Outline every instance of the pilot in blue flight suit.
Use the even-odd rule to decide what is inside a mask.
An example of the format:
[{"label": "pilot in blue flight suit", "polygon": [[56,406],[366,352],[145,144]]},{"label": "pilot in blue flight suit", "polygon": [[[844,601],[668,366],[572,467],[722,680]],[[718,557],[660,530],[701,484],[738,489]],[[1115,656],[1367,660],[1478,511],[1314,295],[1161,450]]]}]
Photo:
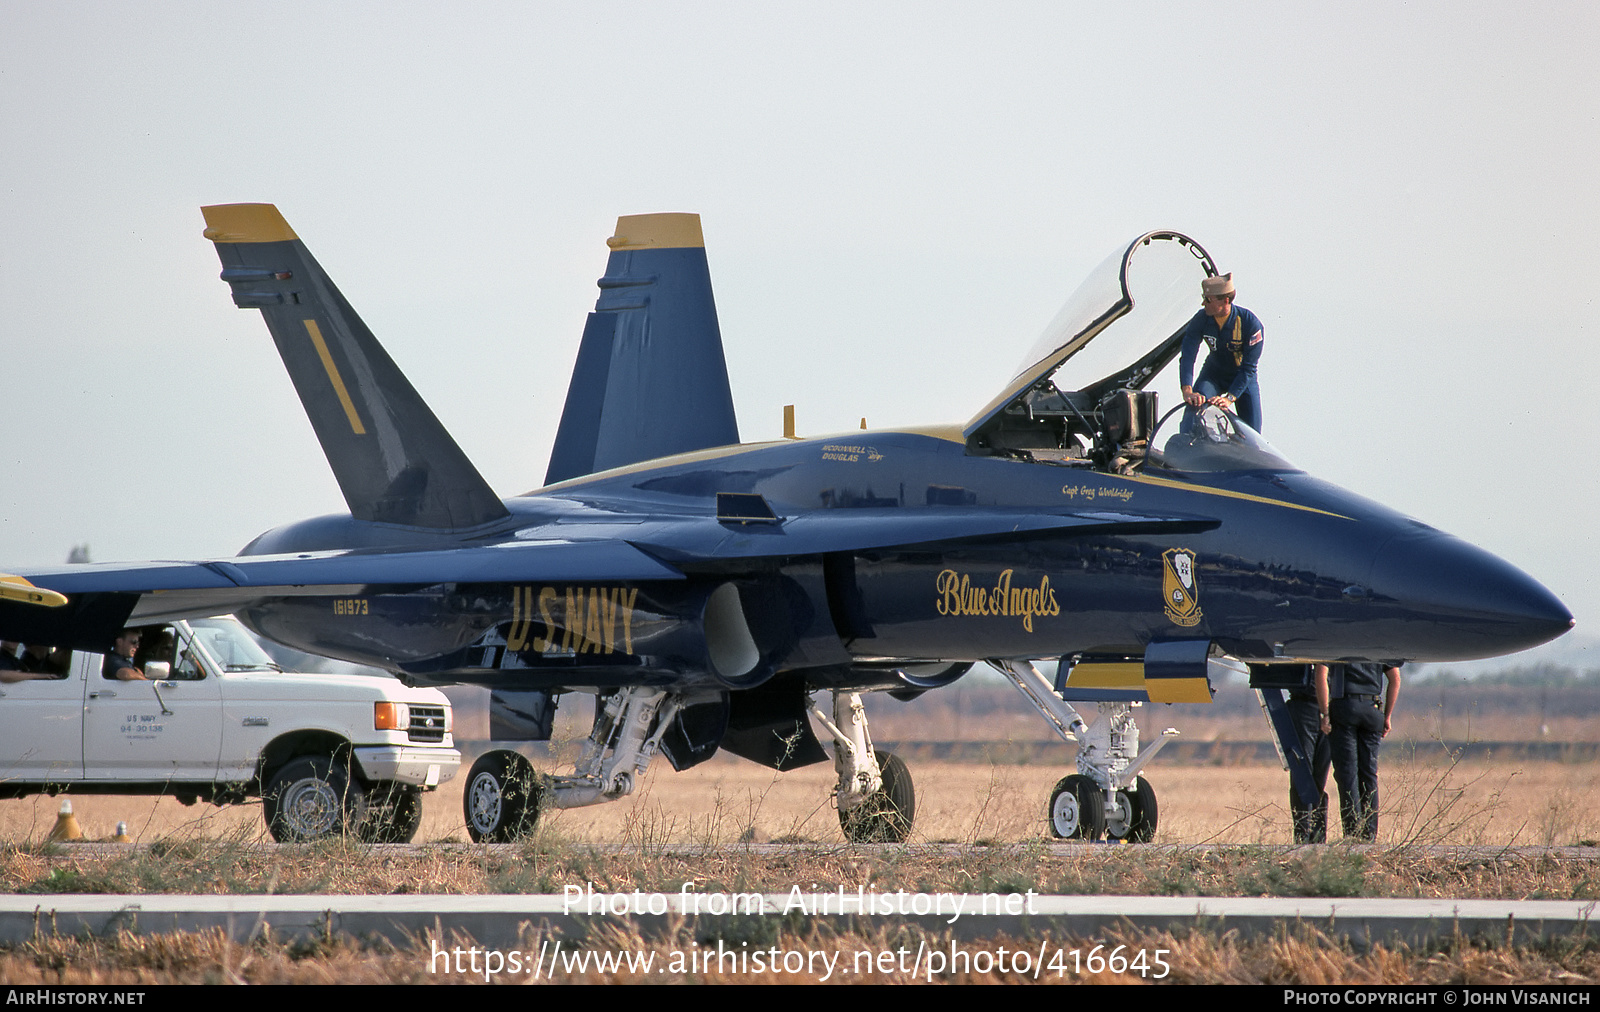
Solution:
[{"label": "pilot in blue flight suit", "polygon": [[[1180,378],[1183,396],[1188,408],[1185,414],[1185,429],[1189,428],[1196,411],[1209,403],[1233,411],[1241,421],[1260,433],[1262,422],[1257,370],[1263,342],[1263,325],[1251,311],[1234,305],[1235,290],[1231,273],[1205,279],[1202,283],[1203,307],[1189,323],[1184,331],[1180,361]],[[1202,340],[1210,350],[1201,368],[1198,380],[1193,380],[1195,360]]]}]

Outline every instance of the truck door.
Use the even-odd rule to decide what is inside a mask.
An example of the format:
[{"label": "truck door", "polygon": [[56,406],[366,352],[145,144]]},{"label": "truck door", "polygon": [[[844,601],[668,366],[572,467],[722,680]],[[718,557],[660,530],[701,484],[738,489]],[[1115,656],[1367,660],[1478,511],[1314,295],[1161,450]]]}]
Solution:
[{"label": "truck door", "polygon": [[186,622],[142,628],[142,641],[134,662],[147,671],[154,664],[167,664],[170,677],[161,680],[119,681],[106,675],[98,665],[86,675],[89,684],[84,711],[84,769],[87,780],[131,780],[145,782],[213,782],[220,754],[222,703],[221,680],[193,641]]},{"label": "truck door", "polygon": [[0,682],[0,781],[32,784],[76,782],[83,777],[82,738],[86,660],[65,649],[33,652],[43,663],[25,665],[33,671],[6,671],[7,679]]}]

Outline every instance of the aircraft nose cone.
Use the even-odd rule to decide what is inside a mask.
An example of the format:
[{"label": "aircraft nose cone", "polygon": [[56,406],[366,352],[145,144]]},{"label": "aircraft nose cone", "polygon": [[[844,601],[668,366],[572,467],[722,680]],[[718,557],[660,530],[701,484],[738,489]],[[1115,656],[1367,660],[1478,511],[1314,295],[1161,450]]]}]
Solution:
[{"label": "aircraft nose cone", "polygon": [[1394,536],[1377,552],[1370,586],[1376,601],[1385,601],[1403,612],[1413,650],[1407,654],[1421,660],[1465,660],[1503,655],[1542,644],[1568,631],[1574,623],[1571,613],[1548,589],[1509,563],[1462,540],[1430,530]]}]

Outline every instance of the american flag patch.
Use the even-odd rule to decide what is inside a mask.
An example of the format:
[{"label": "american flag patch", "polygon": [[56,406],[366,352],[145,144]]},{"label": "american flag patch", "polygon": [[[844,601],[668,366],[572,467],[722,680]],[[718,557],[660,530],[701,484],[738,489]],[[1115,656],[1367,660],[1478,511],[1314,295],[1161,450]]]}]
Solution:
[{"label": "american flag patch", "polygon": [[1261,343],[1263,339],[1263,331],[1257,331],[1251,338],[1248,343],[1251,345],[1255,345]]}]

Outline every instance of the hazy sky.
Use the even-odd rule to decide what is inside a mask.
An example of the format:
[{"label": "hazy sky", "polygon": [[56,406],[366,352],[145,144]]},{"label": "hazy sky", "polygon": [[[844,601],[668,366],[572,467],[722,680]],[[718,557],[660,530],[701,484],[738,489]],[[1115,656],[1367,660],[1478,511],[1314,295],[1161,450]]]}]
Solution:
[{"label": "hazy sky", "polygon": [[100,560],[229,556],[266,527],[345,507],[257,312],[234,309],[197,209],[208,202],[275,202],[499,493],[538,486],[617,214],[700,211],[744,438],[776,437],[784,404],[796,403],[801,433],[967,419],[995,393],[1072,288],[1114,247],[1151,228],[1178,228],[1205,244],[1267,327],[1262,376],[1265,434],[1298,465],[1497,552],[1546,583],[1574,610],[1582,637],[1600,613],[1596,558],[1595,310],[1600,283],[1600,9],[1589,3],[1087,4],[1060,3],[140,4],[0,2],[0,348],[8,393],[0,444],[0,567],[58,563],[80,541]]}]

